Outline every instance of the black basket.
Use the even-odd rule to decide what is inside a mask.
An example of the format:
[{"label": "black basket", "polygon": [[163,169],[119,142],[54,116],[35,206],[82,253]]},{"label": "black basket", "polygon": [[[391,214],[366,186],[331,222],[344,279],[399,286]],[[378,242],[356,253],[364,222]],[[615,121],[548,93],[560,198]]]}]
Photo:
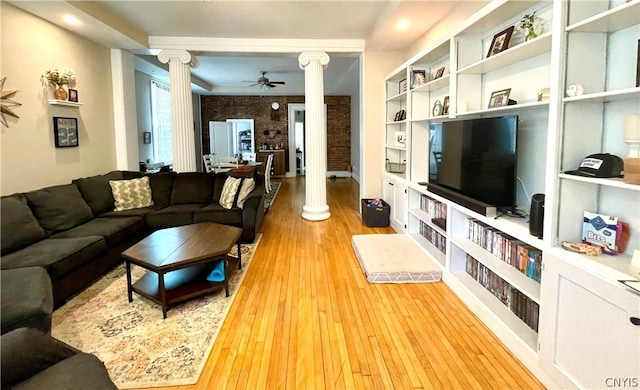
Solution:
[{"label": "black basket", "polygon": [[367,227],[384,227],[389,226],[390,206],[382,199],[382,207],[370,207],[368,203],[369,199],[361,199],[362,218],[364,223]]}]

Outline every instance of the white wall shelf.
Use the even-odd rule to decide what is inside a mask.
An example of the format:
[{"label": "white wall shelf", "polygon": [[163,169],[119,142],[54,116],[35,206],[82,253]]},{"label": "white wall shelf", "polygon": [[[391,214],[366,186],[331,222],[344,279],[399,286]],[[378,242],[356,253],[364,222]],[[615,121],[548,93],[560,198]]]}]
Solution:
[{"label": "white wall shelf", "polygon": [[407,93],[406,91],[393,96],[392,96],[387,99],[387,101],[398,101],[406,99]]},{"label": "white wall shelf", "polygon": [[[593,178],[562,173],[558,175],[560,179],[575,181],[594,184],[611,187],[617,188],[621,188],[627,190],[640,192],[640,185],[632,184],[625,183],[622,178]],[[640,201],[640,198],[637,200]]]},{"label": "white wall shelf", "polygon": [[627,100],[634,99],[640,99],[640,87],[635,87],[631,88],[628,88],[610,91],[595,93],[589,93],[577,96],[563,98],[563,103],[580,102],[610,102]]},{"label": "white wall shelf", "polygon": [[634,0],[611,9],[608,11],[601,13],[566,27],[566,32],[612,32],[619,31],[638,24],[640,17],[640,0]]},{"label": "white wall shelf", "polygon": [[526,60],[550,51],[552,41],[551,36],[551,32],[542,35],[533,40],[522,43],[509,49],[458,70],[458,74],[483,74],[498,70],[512,64]]},{"label": "white wall shelf", "polygon": [[433,80],[413,89],[412,92],[416,93],[417,92],[428,92],[438,90],[449,86],[450,80],[450,76],[451,75],[447,74],[437,79]]},{"label": "white wall shelf", "polygon": [[58,105],[72,107],[78,107],[82,106],[83,103],[73,102],[61,100],[53,99],[48,99],[48,104],[53,105]]},{"label": "white wall shelf", "polygon": [[456,114],[461,117],[470,116],[474,116],[490,114],[495,113],[512,113],[518,111],[524,111],[544,109],[548,109],[549,101],[540,101],[542,102],[537,102],[518,104],[506,106],[471,111],[459,113]]}]

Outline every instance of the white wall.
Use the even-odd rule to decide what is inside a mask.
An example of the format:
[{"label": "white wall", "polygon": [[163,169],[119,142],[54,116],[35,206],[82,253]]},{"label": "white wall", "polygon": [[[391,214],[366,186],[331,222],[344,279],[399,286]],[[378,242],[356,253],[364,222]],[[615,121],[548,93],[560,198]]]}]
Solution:
[{"label": "white wall", "polygon": [[402,63],[402,52],[387,52],[365,51],[361,58],[361,72],[363,76],[361,86],[361,104],[363,108],[362,113],[360,143],[360,198],[375,198],[382,197],[382,176],[384,159],[383,154],[383,138],[385,122],[385,85],[384,81],[387,75]]},{"label": "white wall", "polygon": [[[12,98],[23,105],[11,108],[21,118],[17,119],[6,115],[9,129],[0,125],[1,163],[0,193],[7,194],[32,190],[47,186],[68,183],[75,178],[109,172],[116,168],[110,54],[108,49],[14,7],[6,2],[0,2],[1,36],[1,77],[7,77],[3,90],[18,90]],[[78,91],[79,101],[84,104],[79,108],[49,105],[46,100],[51,97],[51,91],[42,86],[40,76],[51,68],[72,67],[78,75],[75,87]],[[53,133],[53,116],[74,117],[78,119],[79,133],[79,147],[69,148],[55,148]]]}]

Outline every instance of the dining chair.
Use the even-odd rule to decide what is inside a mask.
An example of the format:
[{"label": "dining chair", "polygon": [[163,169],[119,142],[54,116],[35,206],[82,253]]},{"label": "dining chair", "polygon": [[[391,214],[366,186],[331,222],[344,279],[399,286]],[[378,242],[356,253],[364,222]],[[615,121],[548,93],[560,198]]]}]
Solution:
[{"label": "dining chair", "polygon": [[274,156],[272,152],[267,158],[267,162],[266,163],[264,172],[265,178],[265,188],[267,193],[271,193],[271,180],[270,182],[271,174],[271,169],[273,162],[273,158]]},{"label": "dining chair", "polygon": [[203,158],[204,166],[206,172],[209,173],[215,172],[214,167],[214,158],[212,154],[203,154]]}]

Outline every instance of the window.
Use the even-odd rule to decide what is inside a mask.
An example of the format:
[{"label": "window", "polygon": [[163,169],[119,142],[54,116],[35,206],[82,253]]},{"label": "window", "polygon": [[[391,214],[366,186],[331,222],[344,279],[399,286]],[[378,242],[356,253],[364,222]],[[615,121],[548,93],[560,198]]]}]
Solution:
[{"label": "window", "polygon": [[153,122],[153,142],[154,158],[155,162],[162,162],[168,165],[172,164],[172,133],[170,87],[151,81],[152,118]]}]

